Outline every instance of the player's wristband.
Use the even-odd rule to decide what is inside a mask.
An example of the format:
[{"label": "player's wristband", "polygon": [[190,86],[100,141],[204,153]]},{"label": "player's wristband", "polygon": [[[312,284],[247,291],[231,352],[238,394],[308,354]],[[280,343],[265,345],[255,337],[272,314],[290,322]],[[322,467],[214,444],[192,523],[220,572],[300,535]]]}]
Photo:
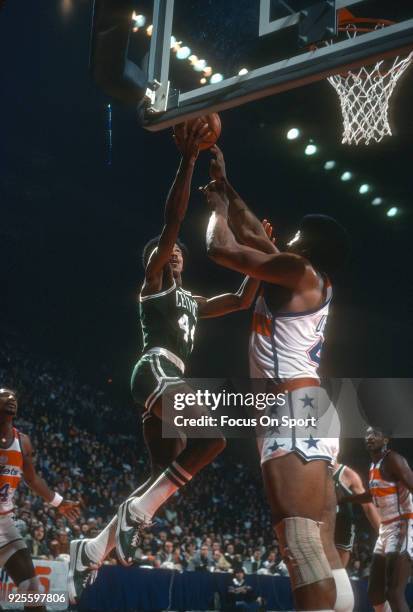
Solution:
[{"label": "player's wristband", "polygon": [[51,506],[57,507],[62,503],[63,499],[63,498],[59,493],[55,492],[54,495],[53,499],[49,502]]}]

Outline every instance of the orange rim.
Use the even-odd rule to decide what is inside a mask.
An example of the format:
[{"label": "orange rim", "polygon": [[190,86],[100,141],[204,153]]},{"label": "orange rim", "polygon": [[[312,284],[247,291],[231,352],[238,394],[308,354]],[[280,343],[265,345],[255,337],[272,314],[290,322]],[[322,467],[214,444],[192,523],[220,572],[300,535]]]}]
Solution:
[{"label": "orange rim", "polygon": [[373,31],[379,27],[386,27],[392,25],[397,22],[385,19],[354,17],[350,18],[339,18],[338,32],[345,32],[348,30],[348,26],[355,26],[353,31],[363,33]]}]

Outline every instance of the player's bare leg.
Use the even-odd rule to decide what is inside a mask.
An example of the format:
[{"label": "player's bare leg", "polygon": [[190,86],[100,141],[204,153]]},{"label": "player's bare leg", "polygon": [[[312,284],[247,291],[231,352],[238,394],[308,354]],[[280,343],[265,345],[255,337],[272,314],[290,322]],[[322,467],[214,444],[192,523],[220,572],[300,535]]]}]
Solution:
[{"label": "player's bare leg", "polygon": [[409,607],[406,600],[405,593],[407,583],[411,574],[411,560],[407,554],[403,553],[390,553],[386,555],[386,589],[387,601],[389,602],[392,612],[409,612]]},{"label": "player's bare leg", "polygon": [[264,483],[271,510],[273,525],[279,541],[283,556],[289,570],[295,603],[297,610],[333,610],[336,598],[335,582],[321,541],[320,526],[326,507],[327,491],[329,477],[327,462],[316,460],[306,463],[293,452],[284,456],[267,461],[262,466]]},{"label": "player's bare leg", "polygon": [[344,568],[347,568],[348,565],[350,560],[351,555],[349,551],[342,549],[338,548],[337,551],[340,558],[341,563]]},{"label": "player's bare leg", "polygon": [[[160,419],[170,426],[173,425],[186,440],[185,448],[181,452],[167,467],[142,495],[128,500],[121,505],[118,514],[118,521],[116,535],[116,546],[119,559],[124,565],[128,565],[140,540],[141,531],[151,522],[152,518],[159,508],[179,489],[187,485],[197,473],[216,458],[226,446],[225,438],[213,428],[203,427],[198,438],[191,438],[191,428],[174,426],[174,420],[175,416],[166,397],[170,392],[168,391],[152,405],[151,411]],[[203,406],[188,406],[185,410],[185,418],[194,419],[207,414]],[[192,392],[192,389],[188,388],[188,392]]]},{"label": "player's bare leg", "polygon": [[386,557],[374,553],[370,570],[368,589],[368,597],[371,604],[374,608],[375,612],[391,612],[390,606],[386,600]]},{"label": "player's bare leg", "polygon": [[[19,593],[40,593],[40,584],[38,579],[35,574],[35,569],[30,555],[26,547],[14,553],[6,562],[4,568],[17,586]],[[46,607],[40,604],[31,603],[24,606],[25,611],[34,609],[38,612],[46,612]]]},{"label": "player's bare leg", "polygon": [[[97,575],[96,570],[116,547],[117,514],[115,515],[106,527],[94,539],[75,540],[71,541],[70,554],[69,585],[69,593],[72,603],[78,602],[84,589],[93,582]],[[146,446],[150,455],[151,467],[150,477],[129,496],[132,497],[140,496],[151,486],[166,468],[182,452],[186,442],[181,438],[162,438],[162,422],[152,413],[143,423],[143,434]]]},{"label": "player's bare leg", "polygon": [[352,612],[354,605],[354,596],[351,584],[347,573],[341,559],[340,552],[348,552],[338,550],[335,545],[334,540],[336,513],[336,495],[332,478],[328,478],[327,482],[326,497],[326,506],[323,513],[321,528],[321,537],[325,553],[328,561],[331,568],[336,588],[336,599],[334,607],[334,612]]}]

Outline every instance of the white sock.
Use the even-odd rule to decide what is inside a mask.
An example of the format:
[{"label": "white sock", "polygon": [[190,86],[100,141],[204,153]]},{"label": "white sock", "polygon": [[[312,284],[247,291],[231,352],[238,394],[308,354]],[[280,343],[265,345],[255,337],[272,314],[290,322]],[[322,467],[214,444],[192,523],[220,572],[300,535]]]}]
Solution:
[{"label": "white sock", "polygon": [[85,550],[90,559],[97,565],[101,564],[115,547],[115,539],[117,520],[116,515],[105,528],[94,538],[87,541],[85,545]]},{"label": "white sock", "polygon": [[180,488],[186,485],[191,480],[192,475],[185,470],[175,461],[172,463],[144,493],[130,504],[130,510],[140,518],[144,517],[146,520],[150,520],[155,513],[164,502],[168,499]]},{"label": "white sock", "polygon": [[373,605],[375,612],[391,612],[391,608],[388,602],[387,601],[382,604],[381,604],[374,606]]},{"label": "white sock", "polygon": [[332,572],[336,587],[336,600],[334,608],[335,612],[352,612],[354,607],[354,593],[347,572],[344,568],[339,569],[332,569]]}]

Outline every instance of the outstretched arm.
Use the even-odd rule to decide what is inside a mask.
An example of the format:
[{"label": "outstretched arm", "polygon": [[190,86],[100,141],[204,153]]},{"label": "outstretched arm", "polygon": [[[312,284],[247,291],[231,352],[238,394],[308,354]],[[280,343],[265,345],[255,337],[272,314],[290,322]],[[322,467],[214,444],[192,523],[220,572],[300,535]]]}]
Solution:
[{"label": "outstretched arm", "polygon": [[265,254],[257,250],[238,243],[228,225],[228,202],[225,192],[214,186],[210,186],[204,193],[213,211],[210,218],[207,230],[207,250],[211,259],[223,266],[248,275],[256,279],[284,286],[292,289],[296,288],[306,274],[306,266],[304,260],[300,257],[290,253]]},{"label": "outstretched arm", "polygon": [[152,293],[160,290],[162,286],[163,267],[168,263],[179,233],[181,225],[187,211],[194,168],[199,151],[199,144],[209,131],[209,126],[199,119],[193,125],[190,131],[185,134],[182,152],[182,157],[177,174],[171,188],[165,205],[164,224],[157,248],[150,259],[145,272],[145,281],[144,285],[145,291]]},{"label": "outstretched arm", "polygon": [[279,252],[273,241],[268,236],[259,220],[249,208],[245,202],[233,187],[229,181],[226,172],[226,166],[223,154],[219,147],[216,145],[210,149],[213,154],[214,152],[215,158],[211,160],[210,169],[210,175],[212,180],[224,183],[226,192],[229,202],[229,209],[228,214],[229,220],[229,224],[238,242],[262,252],[270,254]]},{"label": "outstretched arm", "polygon": [[222,316],[229,313],[250,308],[256,295],[260,282],[247,276],[236,293],[230,293],[224,294],[210,298],[195,296],[198,304],[198,313],[200,318],[210,318]]},{"label": "outstretched arm", "polygon": [[33,462],[33,450],[30,438],[26,435],[20,434],[23,457],[23,476],[26,483],[33,491],[47,502],[55,506],[60,513],[66,516],[69,520],[73,522],[80,516],[79,507],[79,502],[67,501],[63,500],[60,495],[52,491],[48,486],[45,481],[37,472]]}]

